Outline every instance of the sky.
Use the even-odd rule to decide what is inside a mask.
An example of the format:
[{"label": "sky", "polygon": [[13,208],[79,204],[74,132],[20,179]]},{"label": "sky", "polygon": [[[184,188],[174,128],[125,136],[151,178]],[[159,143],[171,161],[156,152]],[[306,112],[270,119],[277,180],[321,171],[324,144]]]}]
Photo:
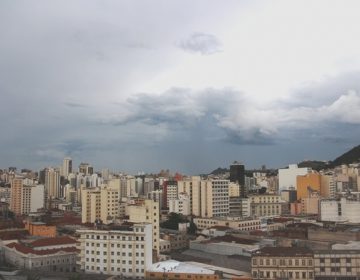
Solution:
[{"label": "sky", "polygon": [[11,166],[36,169],[60,165],[64,156],[71,156],[75,164],[89,161],[96,169],[109,168],[114,171],[135,172],[156,172],[163,168],[188,174],[207,173],[218,167],[227,167],[235,160],[243,162],[246,168],[258,168],[264,164],[268,167],[278,168],[305,160],[331,160],[360,143],[360,32],[359,1],[288,1],[176,0],[172,1],[108,0],[33,0],[1,0],[0,8],[0,168]]}]

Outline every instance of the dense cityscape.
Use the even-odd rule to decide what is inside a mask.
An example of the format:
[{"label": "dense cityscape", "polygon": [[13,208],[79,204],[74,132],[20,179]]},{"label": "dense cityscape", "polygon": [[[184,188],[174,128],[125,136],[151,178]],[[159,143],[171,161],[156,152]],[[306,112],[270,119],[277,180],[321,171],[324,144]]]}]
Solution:
[{"label": "dense cityscape", "polygon": [[360,280],[360,0],[170,0],[0,0],[0,280],[308,280]]},{"label": "dense cityscape", "polygon": [[[10,167],[0,171],[1,243],[1,275],[6,279],[31,279],[45,276],[49,279],[83,279],[91,277],[95,279],[276,279],[357,279],[360,272],[360,163],[356,162],[330,167],[331,163],[311,162],[317,170],[312,169],[309,162],[300,164],[308,167],[299,167],[296,163],[277,170],[269,170],[264,166],[259,170],[245,170],[245,164],[235,161],[228,168],[220,168],[207,175],[189,176],[164,170],[156,174],[140,174],[134,175],[111,172],[107,168],[97,172],[90,163],[81,163],[75,168],[72,158],[66,157],[58,167],[48,167],[38,171]],[[338,160],[349,160],[349,153],[354,155],[360,147],[356,147]],[[319,164],[328,167],[319,170]]]}]

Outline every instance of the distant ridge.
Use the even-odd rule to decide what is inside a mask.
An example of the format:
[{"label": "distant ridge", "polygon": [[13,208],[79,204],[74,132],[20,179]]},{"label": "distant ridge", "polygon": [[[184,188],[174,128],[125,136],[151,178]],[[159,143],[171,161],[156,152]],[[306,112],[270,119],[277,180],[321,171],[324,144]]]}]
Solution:
[{"label": "distant ridge", "polygon": [[[313,160],[309,160],[303,161],[299,163],[298,164],[299,167],[309,167],[317,171],[324,170],[329,168],[333,168],[344,164],[350,164],[358,162],[360,163],[360,145],[358,145],[335,159],[335,160],[327,162],[323,161]],[[216,175],[220,175],[230,171],[229,169],[219,167],[208,174]],[[254,170],[246,170],[247,176],[251,176],[252,171],[256,171]],[[274,170],[267,170],[268,174],[271,171],[276,171]]]},{"label": "distant ridge", "polygon": [[230,172],[230,170],[226,168],[224,168],[218,167],[217,169],[213,170],[210,174],[214,175],[218,175],[223,174],[227,172]]},{"label": "distant ridge", "polygon": [[334,168],[332,167],[338,166],[344,164],[349,164],[353,163],[360,162],[360,145],[358,145],[342,155],[337,158],[329,164],[329,167]]},{"label": "distant ridge", "polygon": [[303,161],[299,163],[298,162],[298,167],[302,167],[301,168],[305,167],[312,168],[310,169],[318,171],[328,168],[328,162],[313,160],[306,160],[308,161]]}]

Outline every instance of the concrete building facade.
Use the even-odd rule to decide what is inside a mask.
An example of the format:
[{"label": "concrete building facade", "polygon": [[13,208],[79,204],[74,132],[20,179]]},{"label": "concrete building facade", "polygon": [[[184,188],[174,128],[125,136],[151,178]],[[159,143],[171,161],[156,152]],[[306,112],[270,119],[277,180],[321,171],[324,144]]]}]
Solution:
[{"label": "concrete building facade", "polygon": [[118,226],[113,228],[97,230],[93,229],[79,230],[77,231],[80,235],[79,241],[80,243],[79,247],[80,251],[78,264],[81,270],[88,273],[93,273],[115,275],[119,275],[132,278],[143,279],[145,276],[146,269],[152,265],[152,224],[139,223],[138,224]]}]

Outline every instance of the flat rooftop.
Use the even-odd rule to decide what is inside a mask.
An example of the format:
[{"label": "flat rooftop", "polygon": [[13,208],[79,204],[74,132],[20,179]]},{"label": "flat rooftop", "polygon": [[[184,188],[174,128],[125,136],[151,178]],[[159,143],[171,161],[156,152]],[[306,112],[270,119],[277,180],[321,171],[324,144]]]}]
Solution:
[{"label": "flat rooftop", "polygon": [[149,272],[159,272],[163,273],[167,272],[176,273],[180,273],[201,274],[214,274],[215,272],[211,270],[198,266],[193,265],[188,263],[181,262],[174,260],[169,260],[161,262],[155,263],[151,265],[149,269],[146,270]]}]

